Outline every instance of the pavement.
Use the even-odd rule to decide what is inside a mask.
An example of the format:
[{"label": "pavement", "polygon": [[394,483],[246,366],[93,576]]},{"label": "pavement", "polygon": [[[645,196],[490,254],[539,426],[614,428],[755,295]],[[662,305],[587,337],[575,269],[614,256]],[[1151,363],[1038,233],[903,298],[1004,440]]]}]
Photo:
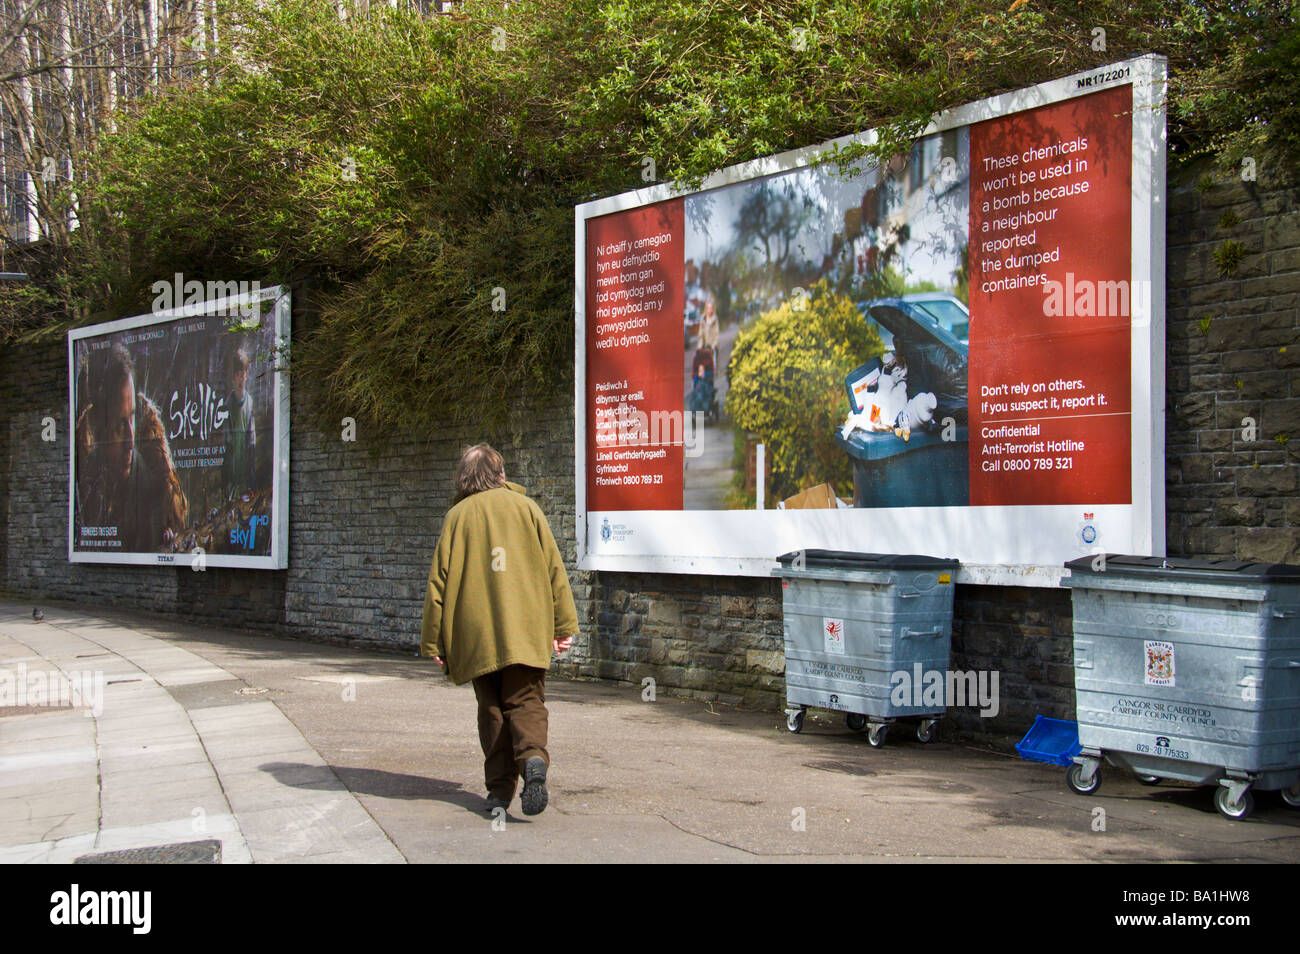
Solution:
[{"label": "pavement", "polygon": [[[237,863],[566,862],[1300,862],[1300,812],[1286,807],[1277,793],[1260,793],[1250,819],[1230,822],[1214,811],[1210,790],[1171,782],[1149,789],[1110,767],[1098,792],[1083,798],[1066,789],[1063,769],[1019,760],[1006,753],[941,739],[925,746],[898,730],[877,750],[832,714],[812,712],[798,736],[788,732],[781,712],[748,710],[667,696],[644,700],[642,687],[553,677],[547,682],[551,732],[550,806],[541,816],[523,817],[517,798],[504,819],[485,815],[473,691],[451,685],[429,661],[191,624],[137,612],[69,604],[42,604],[45,620],[33,622],[31,603],[0,602],[0,740],[0,862],[171,861]],[[39,691],[76,683],[81,694]]]}]

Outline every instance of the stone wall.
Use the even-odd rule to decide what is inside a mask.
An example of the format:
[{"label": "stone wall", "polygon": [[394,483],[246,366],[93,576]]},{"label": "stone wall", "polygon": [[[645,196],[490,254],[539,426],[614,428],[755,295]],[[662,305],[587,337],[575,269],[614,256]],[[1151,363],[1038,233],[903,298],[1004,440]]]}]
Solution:
[{"label": "stone wall", "polygon": [[[450,493],[451,468],[463,445],[487,438],[503,451],[510,477],[526,485],[545,510],[571,567],[575,552],[572,388],[563,369],[551,399],[521,411],[508,428],[487,434],[431,426],[428,434],[383,435],[378,441],[351,443],[298,426],[291,436],[290,568],[279,572],[73,565],[66,561],[68,444],[65,346],[12,350],[0,357],[0,405],[7,409],[0,444],[0,586],[23,595],[132,606],[271,633],[411,652],[417,642],[424,581]],[[1296,451],[1300,443],[1300,342],[1296,342],[1300,279],[1300,225],[1295,194],[1221,181],[1205,189],[1192,182],[1170,190],[1168,213],[1167,410],[1168,551],[1174,555],[1211,555],[1300,562]],[[573,674],[638,683],[650,676],[660,691],[774,708],[784,701],[780,585],[773,579],[572,572],[583,631],[564,669]],[[1073,711],[1069,591],[1064,589],[960,586],[956,587],[953,667],[999,671],[1001,708],[997,719],[979,720],[970,709],[955,711],[951,723],[966,733],[1022,733],[1036,713],[1069,718]],[[41,441],[41,419],[57,420],[57,441]],[[1220,275],[1219,260],[1229,265],[1237,242],[1242,253],[1234,271]],[[305,409],[294,395],[295,418]]]},{"label": "stone wall", "polygon": [[[1300,215],[1297,192],[1267,191],[1239,181],[1220,181],[1206,188],[1207,182],[1171,191],[1167,225],[1168,246],[1167,365],[1167,546],[1170,554],[1208,555],[1300,564],[1300,499],[1297,495],[1297,461],[1300,448]],[[1241,258],[1229,275],[1221,274],[1220,262],[1230,263],[1236,249]]]},{"label": "stone wall", "polygon": [[[196,573],[187,558],[175,567],[72,564],[67,561],[68,426],[66,344],[7,352],[0,360],[0,401],[9,412],[0,450],[11,477],[0,488],[6,562],[0,585],[15,593],[136,607],[218,623],[351,644],[374,645],[404,651],[417,644],[425,583],[444,512],[451,504],[451,470],[464,445],[488,438],[505,454],[508,476],[526,485],[547,512],[570,565],[575,561],[571,394],[557,394],[548,405],[530,408],[528,423],[488,435],[444,429],[427,435],[403,434],[344,442],[341,429],[325,436],[305,426],[291,429],[289,568],[283,571],[212,568]],[[42,441],[42,420],[49,415],[56,420],[56,441]],[[290,411],[297,420],[304,410],[300,396],[293,394]]]}]

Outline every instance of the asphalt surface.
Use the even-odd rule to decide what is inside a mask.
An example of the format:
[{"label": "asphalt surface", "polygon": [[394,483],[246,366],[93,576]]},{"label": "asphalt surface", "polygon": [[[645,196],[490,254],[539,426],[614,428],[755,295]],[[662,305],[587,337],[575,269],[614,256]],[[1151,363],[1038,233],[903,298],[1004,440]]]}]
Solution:
[{"label": "asphalt surface", "polygon": [[[44,604],[45,622],[31,622],[31,605],[0,601],[0,667],[39,666],[43,647],[97,638],[95,656],[82,648],[68,659],[139,670],[143,690],[155,681],[168,696],[115,728],[145,738],[151,719],[187,715],[226,798],[211,813],[231,820],[224,834],[182,835],[164,825],[190,819],[183,788],[166,805],[167,818],[150,819],[148,802],[112,839],[74,820],[43,830],[31,813],[61,788],[59,772],[32,773],[22,758],[43,758],[40,728],[64,719],[68,732],[86,733],[68,712],[0,708],[0,859],[40,861],[158,846],[225,838],[221,861],[574,862],[917,862],[1294,862],[1300,859],[1300,812],[1285,806],[1277,793],[1260,793],[1250,819],[1230,822],[1213,809],[1212,789],[1169,783],[1149,789],[1109,767],[1097,794],[1082,798],[1066,789],[1062,768],[1023,761],[1005,753],[941,741],[924,745],[900,730],[876,750],[832,713],[810,713],[801,734],[789,733],[782,712],[747,710],[666,696],[643,702],[641,686],[552,678],[547,681],[551,731],[550,807],[540,817],[523,817],[517,797],[504,820],[486,815],[472,688],[452,686],[429,661],[245,633],[104,608]],[[127,761],[112,765],[116,777],[166,780],[171,769]],[[110,693],[101,718],[81,720],[104,726],[121,706]]]}]

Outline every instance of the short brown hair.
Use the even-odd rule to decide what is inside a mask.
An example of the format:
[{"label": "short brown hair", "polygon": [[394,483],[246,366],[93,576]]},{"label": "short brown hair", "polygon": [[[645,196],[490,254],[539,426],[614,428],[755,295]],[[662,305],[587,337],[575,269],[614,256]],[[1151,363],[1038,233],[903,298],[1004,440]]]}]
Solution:
[{"label": "short brown hair", "polygon": [[487,443],[481,443],[468,448],[462,455],[456,467],[454,479],[456,492],[455,503],[475,493],[500,487],[505,485],[503,457]]}]

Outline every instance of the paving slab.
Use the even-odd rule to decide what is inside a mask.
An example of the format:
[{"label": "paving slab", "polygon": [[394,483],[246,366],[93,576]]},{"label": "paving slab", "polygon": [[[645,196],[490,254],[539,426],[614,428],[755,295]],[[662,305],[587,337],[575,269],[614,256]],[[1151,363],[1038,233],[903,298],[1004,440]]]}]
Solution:
[{"label": "paving slab", "polygon": [[[360,861],[402,862],[402,855],[299,731],[272,702],[242,693],[250,687],[229,671],[186,648],[82,612],[50,610],[40,625],[0,602],[0,657],[13,672],[20,661],[47,679],[91,672],[103,682],[102,708],[87,698],[80,706],[0,708],[0,863],[66,863],[92,857],[100,863],[130,863],[148,857],[181,859],[193,844],[213,842],[219,850],[202,852],[228,864],[290,860],[310,854]],[[302,769],[277,776],[263,767],[280,766],[285,758]]]}]

